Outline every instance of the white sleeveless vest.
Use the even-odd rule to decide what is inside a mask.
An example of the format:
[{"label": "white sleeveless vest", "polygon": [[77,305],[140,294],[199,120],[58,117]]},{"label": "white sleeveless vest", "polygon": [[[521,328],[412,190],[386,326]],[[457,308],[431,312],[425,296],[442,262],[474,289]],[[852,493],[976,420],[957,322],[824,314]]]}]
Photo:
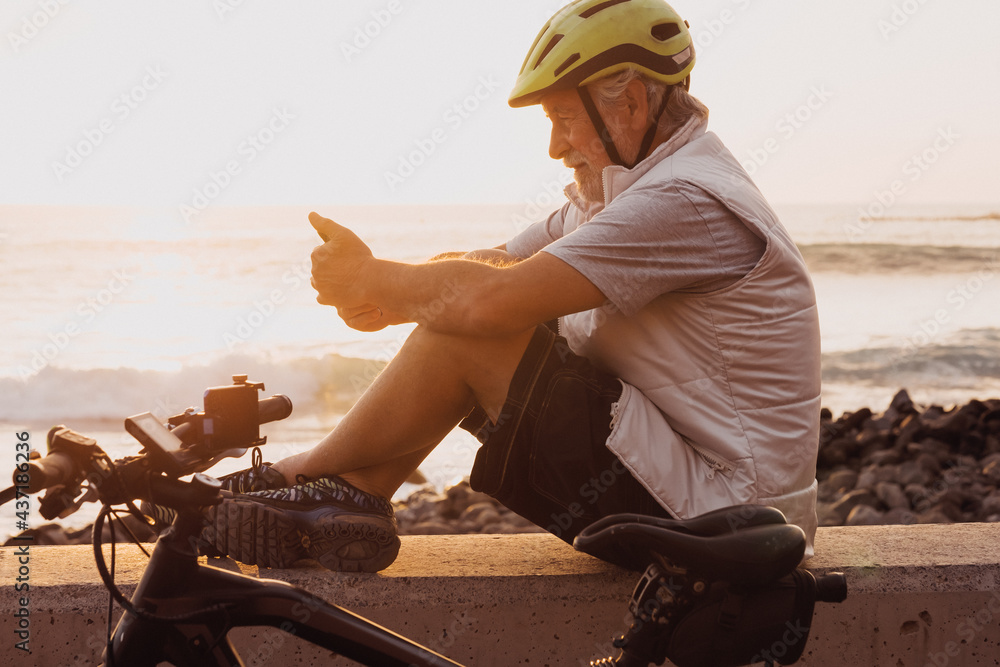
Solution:
[{"label": "white sleeveless vest", "polygon": [[[667,293],[655,299],[629,318],[603,307],[563,317],[559,327],[572,349],[622,379],[625,391],[614,409],[608,446],[671,514],[682,519],[733,504],[757,503],[774,506],[805,531],[808,539],[807,557],[812,555],[816,525],[816,465],[820,408],[820,336],[814,292],[803,259],[777,217],[736,159],[702,123],[659,147],[636,168],[608,167],[604,173],[606,202],[627,188],[645,183],[683,180],[708,191],[767,243],[761,260],[745,277],[729,287],[706,294]],[[568,208],[565,234],[589,220],[602,207]]]}]

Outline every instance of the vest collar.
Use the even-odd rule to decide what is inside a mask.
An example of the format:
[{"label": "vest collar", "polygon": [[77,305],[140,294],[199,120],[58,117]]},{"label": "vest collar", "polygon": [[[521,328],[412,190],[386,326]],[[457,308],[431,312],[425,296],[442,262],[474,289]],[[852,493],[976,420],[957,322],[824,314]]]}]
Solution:
[{"label": "vest collar", "polygon": [[633,185],[659,163],[692,141],[705,134],[707,130],[707,120],[692,118],[665,141],[655,148],[649,156],[631,169],[618,165],[611,165],[605,168],[602,175],[605,199],[603,203],[589,202],[582,198],[575,183],[570,184],[564,191],[568,199],[578,208],[585,213],[588,220],[606,207],[613,199]]}]

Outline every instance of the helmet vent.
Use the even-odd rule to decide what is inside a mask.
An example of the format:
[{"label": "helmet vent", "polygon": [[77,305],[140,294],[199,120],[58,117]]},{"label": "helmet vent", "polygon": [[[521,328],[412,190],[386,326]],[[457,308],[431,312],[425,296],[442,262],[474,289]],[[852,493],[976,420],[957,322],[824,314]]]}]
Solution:
[{"label": "helmet vent", "polygon": [[560,34],[555,34],[544,48],[535,63],[533,68],[537,68],[548,54],[565,35]]},{"label": "helmet vent", "polygon": [[651,30],[651,35],[656,39],[663,42],[675,37],[681,33],[680,28],[676,23],[664,23],[654,26]]},{"label": "helmet vent", "polygon": [[631,1],[629,0],[607,0],[607,1],[596,5],[579,14],[580,18],[586,19],[603,10],[615,5]]},{"label": "helmet vent", "polygon": [[561,75],[567,68],[579,60],[581,57],[580,53],[575,53],[570,56],[562,63],[556,68],[554,72],[554,76],[557,77]]}]

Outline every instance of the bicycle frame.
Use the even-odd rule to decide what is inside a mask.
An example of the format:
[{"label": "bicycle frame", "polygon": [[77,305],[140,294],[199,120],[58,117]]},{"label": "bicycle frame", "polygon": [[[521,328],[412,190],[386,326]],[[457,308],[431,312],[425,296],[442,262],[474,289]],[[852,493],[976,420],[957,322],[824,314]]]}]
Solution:
[{"label": "bicycle frame", "polygon": [[[232,628],[270,626],[369,667],[462,667],[457,663],[379,625],[284,582],[256,578],[199,563],[199,538],[204,527],[204,508],[223,502],[222,482],[200,473],[220,458],[242,454],[244,441],[264,443],[257,433],[239,431],[240,440],[225,439],[224,406],[212,402],[214,412],[196,413],[191,409],[169,421],[176,427],[169,431],[147,413],[127,419],[145,446],[141,454],[113,462],[94,440],[58,425],[48,432],[49,454],[18,466],[15,482],[23,475],[35,484],[28,492],[47,490],[40,507],[46,519],[77,508],[83,501],[98,500],[104,507],[93,528],[95,560],[106,587],[125,610],[102,657],[103,667],[156,667],[164,662],[182,667],[246,667],[227,635]],[[622,650],[618,657],[599,660],[592,665],[629,667],[663,663],[667,656],[681,665],[736,665],[770,645],[792,619],[809,627],[815,601],[840,602],[847,596],[846,578],[838,572],[817,578],[794,571],[805,549],[805,535],[774,508],[751,505],[723,508],[684,521],[624,514],[605,517],[583,531],[574,542],[577,549],[639,572],[648,563],[628,607],[634,620],[614,644]],[[102,541],[104,521],[115,505],[125,505],[138,517],[135,498],[176,511],[174,523],[160,537],[130,602],[124,598],[104,564]],[[285,418],[292,408],[289,400],[281,395],[253,402],[261,385],[234,375],[235,389],[241,403],[254,424]],[[0,504],[13,498],[13,487],[0,494]],[[673,575],[681,577],[683,585],[678,589]],[[190,482],[179,478],[193,472]]]},{"label": "bicycle frame", "polygon": [[196,520],[180,521],[160,537],[132,599],[134,608],[163,617],[185,616],[185,620],[150,620],[126,611],[115,630],[109,646],[112,653],[103,655],[104,667],[153,667],[165,661],[178,665],[197,667],[241,667],[245,665],[227,635],[235,627],[268,626],[277,628],[365,665],[375,666],[462,667],[457,663],[364,618],[322,600],[285,582],[258,579],[199,563],[194,539],[201,524]]}]

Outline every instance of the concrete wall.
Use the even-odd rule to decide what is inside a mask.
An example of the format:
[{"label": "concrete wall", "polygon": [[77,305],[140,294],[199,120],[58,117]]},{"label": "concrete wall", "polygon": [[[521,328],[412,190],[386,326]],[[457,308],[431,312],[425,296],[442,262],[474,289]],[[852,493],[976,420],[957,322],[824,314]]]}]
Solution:
[{"label": "concrete wall", "polygon": [[[610,640],[622,632],[627,600],[637,576],[576,552],[550,535],[405,536],[398,561],[378,575],[334,574],[318,567],[259,571],[259,576],[288,581],[416,640],[466,665],[581,665],[611,653]],[[802,666],[944,667],[1000,664],[1000,524],[881,526],[819,529],[816,557],[807,564],[815,572],[843,571],[848,575],[849,599],[841,605],[818,605]],[[0,624],[0,665],[95,665],[104,641],[108,598],[96,572],[90,547],[31,547],[30,552],[30,655],[16,649],[18,595],[13,588],[20,567],[15,548],[0,549],[0,569],[5,613]],[[348,664],[297,639],[269,628],[239,630],[234,636],[247,664],[264,666]],[[141,573],[145,558],[134,548],[119,549],[117,580],[129,592]],[[258,569],[239,566],[255,577]]]}]

